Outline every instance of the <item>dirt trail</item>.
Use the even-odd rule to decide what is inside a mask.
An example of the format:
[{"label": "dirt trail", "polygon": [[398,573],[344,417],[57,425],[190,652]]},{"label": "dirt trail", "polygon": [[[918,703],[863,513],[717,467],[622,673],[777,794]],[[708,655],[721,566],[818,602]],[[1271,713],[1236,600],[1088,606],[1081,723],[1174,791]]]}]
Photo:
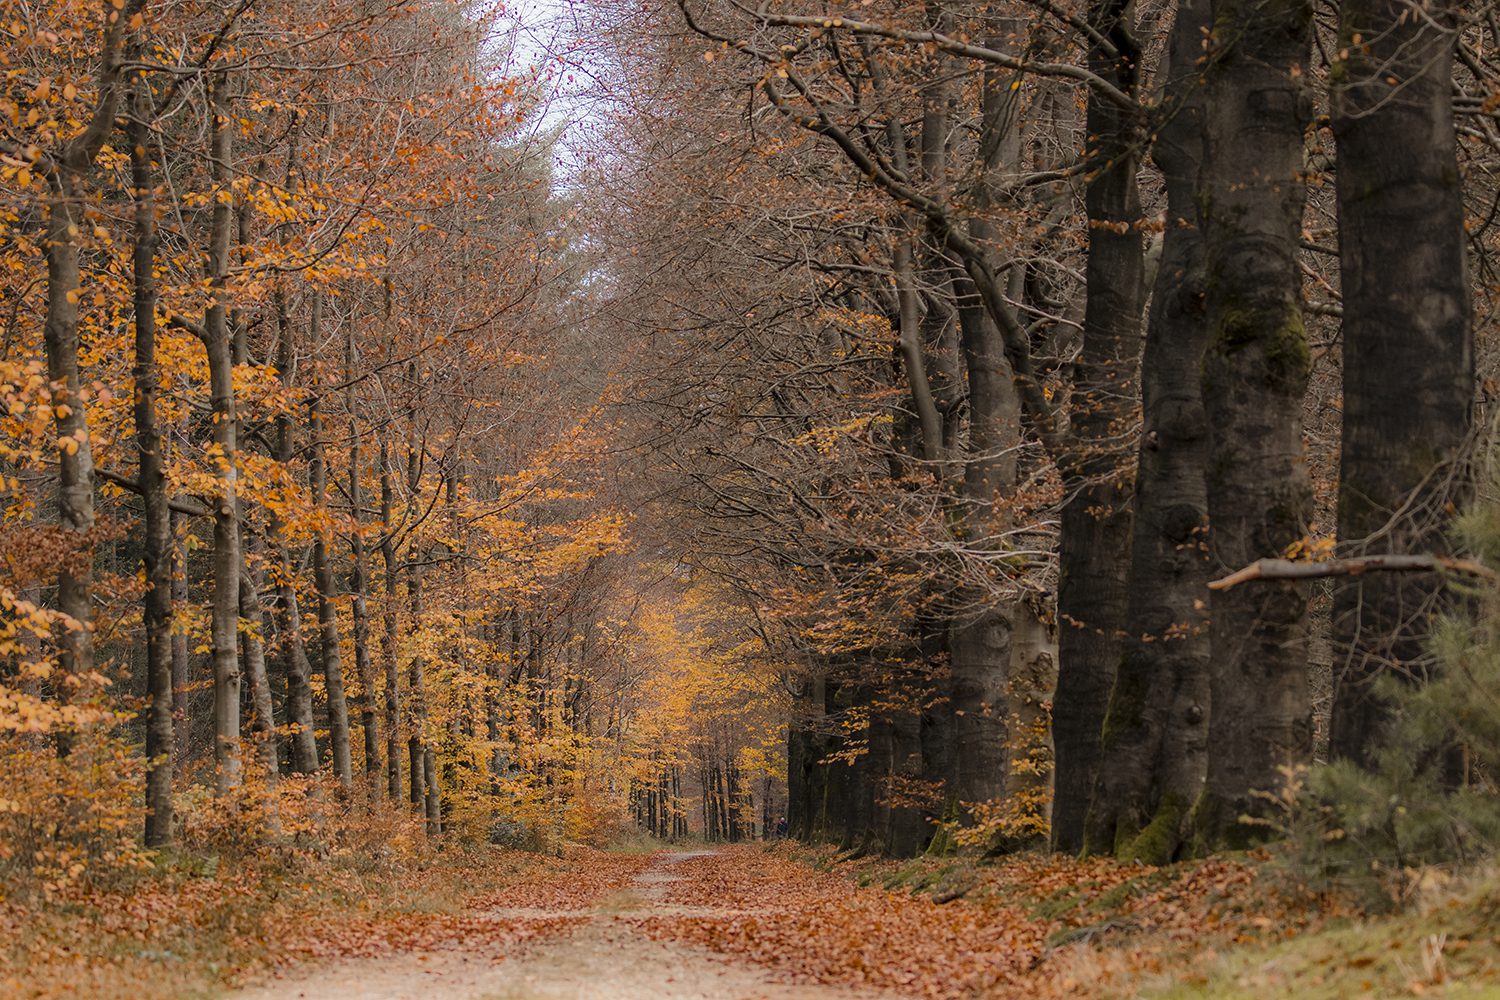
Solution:
[{"label": "dirt trail", "polygon": [[304,973],[230,994],[229,1000],[563,1000],[898,1000],[894,995],[781,982],[764,970],[689,945],[649,940],[639,929],[640,918],[670,917],[706,920],[754,912],[741,909],[679,906],[666,901],[671,884],[682,880],[676,869],[681,862],[706,852],[664,853],[626,889],[609,896],[593,909],[584,912],[535,908],[496,909],[488,915],[510,920],[553,918],[576,913],[589,919],[571,934],[528,946],[512,957],[499,962],[459,949],[346,961],[319,966]]}]

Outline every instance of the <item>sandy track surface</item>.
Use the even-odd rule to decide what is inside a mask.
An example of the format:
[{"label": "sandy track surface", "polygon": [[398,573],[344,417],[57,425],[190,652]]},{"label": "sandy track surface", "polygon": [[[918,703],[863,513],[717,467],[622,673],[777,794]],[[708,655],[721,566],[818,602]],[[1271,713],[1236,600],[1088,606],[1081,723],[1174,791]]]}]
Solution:
[{"label": "sandy track surface", "polygon": [[664,853],[626,889],[607,898],[589,912],[527,908],[490,910],[489,915],[514,920],[586,916],[588,921],[570,934],[531,945],[501,962],[464,950],[460,941],[448,950],[345,961],[322,965],[231,994],[230,1000],[562,1000],[894,1000],[893,995],[783,982],[767,971],[690,945],[651,940],[640,931],[641,918],[666,917],[709,920],[752,912],[741,909],[679,906],[664,901],[671,884],[682,880],[677,865],[704,852]]}]

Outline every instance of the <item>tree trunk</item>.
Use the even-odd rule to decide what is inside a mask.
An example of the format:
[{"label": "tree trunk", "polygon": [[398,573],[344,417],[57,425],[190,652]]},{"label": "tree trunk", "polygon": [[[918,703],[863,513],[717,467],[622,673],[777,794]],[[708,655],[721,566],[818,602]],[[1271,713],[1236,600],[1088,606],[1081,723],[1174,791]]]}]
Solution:
[{"label": "tree trunk", "polygon": [[425,806],[426,832],[429,837],[437,837],[442,833],[441,810],[441,800],[436,770],[435,753],[431,745],[424,745],[422,752],[423,772],[425,787]]},{"label": "tree trunk", "polygon": [[[1206,478],[1213,564],[1234,569],[1263,556],[1279,555],[1308,531],[1312,498],[1302,451],[1302,406],[1309,373],[1309,352],[1299,306],[1301,225],[1304,202],[1304,135],[1312,109],[1302,86],[1311,39],[1311,4],[1305,0],[1213,0],[1203,193],[1209,342],[1203,364],[1203,394],[1210,432],[1211,457]],[[1240,822],[1241,816],[1262,814],[1266,805],[1252,793],[1279,789],[1284,781],[1280,768],[1307,761],[1311,748],[1306,596],[1296,583],[1280,582],[1214,592],[1211,601],[1211,711],[1206,785],[1192,813],[1194,837],[1199,849],[1243,846],[1264,838],[1267,828]]]},{"label": "tree trunk", "polygon": [[1206,339],[1202,237],[1195,202],[1203,151],[1200,52],[1208,23],[1209,0],[1185,0],[1179,5],[1164,68],[1163,114],[1152,152],[1164,176],[1168,200],[1167,220],[1153,294],[1142,372],[1143,425],[1137,473],[1125,647],[1113,689],[1102,737],[1102,761],[1089,814],[1085,851],[1155,864],[1170,862],[1183,844],[1188,810],[1201,792],[1207,753],[1209,640],[1205,606],[1211,569],[1207,556],[1207,517],[1204,472],[1208,454],[1208,437],[1200,384],[1200,366]]},{"label": "tree trunk", "polygon": [[230,246],[234,216],[229,167],[232,148],[227,75],[220,72],[213,82],[213,126],[211,148],[211,173],[215,195],[211,221],[208,272],[212,298],[204,318],[203,337],[208,360],[213,421],[213,460],[219,471],[219,495],[214,499],[212,623],[216,789],[222,795],[241,785],[240,709],[241,685],[238,636],[241,563],[237,463],[237,421],[233,380],[233,348],[226,301]]},{"label": "tree trunk", "polygon": [[[409,667],[409,688],[407,730],[409,734],[408,746],[411,774],[411,800],[414,807],[428,817],[428,834],[435,835],[438,831],[434,824],[434,813],[437,809],[438,796],[435,770],[427,744],[425,684],[425,661],[418,646],[414,651]],[[421,573],[418,567],[419,553],[413,551],[407,573],[407,585],[413,633],[420,632],[423,616]]]},{"label": "tree trunk", "polygon": [[[1087,157],[1091,169],[1085,195],[1089,231],[1085,273],[1086,302],[1082,342],[1071,398],[1070,434],[1062,464],[1066,494],[1061,519],[1058,597],[1059,667],[1053,714],[1056,763],[1052,840],[1055,849],[1072,853],[1082,848],[1084,820],[1101,761],[1100,738],[1114,676],[1120,661],[1128,590],[1126,577],[1131,528],[1129,505],[1133,474],[1124,444],[1133,421],[1143,313],[1144,263],[1138,183],[1140,138],[1138,117],[1091,91],[1086,115]],[[1123,0],[1098,0],[1090,5],[1090,24],[1114,51],[1097,42],[1089,46],[1089,68],[1124,93],[1135,94],[1139,75],[1137,45],[1128,28],[1131,6]]]},{"label": "tree trunk", "polygon": [[[96,102],[85,123],[52,155],[39,160],[47,180],[45,257],[47,270],[46,303],[43,334],[48,376],[53,388],[54,425],[58,439],[58,518],[66,544],[58,569],[57,600],[59,610],[70,619],[58,629],[59,661],[63,676],[60,693],[68,697],[67,679],[81,677],[95,669],[92,609],[94,502],[94,467],[87,423],[87,405],[79,369],[79,302],[83,293],[78,250],[85,219],[86,177],[111,133],[125,85],[123,67],[126,26],[143,5],[143,0],[130,0],[106,24],[101,35]],[[59,734],[59,751],[67,752],[67,734]]]},{"label": "tree trunk", "polygon": [[[1338,532],[1341,548],[1356,553],[1366,541],[1381,553],[1445,553],[1450,513],[1468,497],[1466,477],[1456,465],[1471,428],[1475,376],[1474,343],[1466,266],[1463,197],[1452,106],[1452,73],[1458,6],[1450,1],[1415,7],[1406,0],[1344,0],[1333,107],[1338,150],[1337,184],[1343,301],[1343,419]],[[1335,585],[1336,640],[1347,654],[1336,676],[1330,739],[1330,754],[1368,765],[1389,713],[1370,686],[1383,673],[1419,678],[1424,671],[1425,643],[1443,586],[1436,575],[1379,574],[1342,577]]]},{"label": "tree trunk", "polygon": [[[372,799],[377,797],[381,776],[381,749],[378,728],[376,677],[370,650],[368,599],[370,572],[368,552],[362,532],[363,502],[360,462],[361,441],[356,394],[351,383],[348,393],[350,422],[349,497],[352,522],[350,541],[353,557],[353,565],[350,583],[353,594],[352,613],[356,673],[361,687],[360,710],[365,759],[365,772]],[[347,345],[347,378],[352,383],[356,357],[353,328],[351,323]]]},{"label": "tree trunk", "polygon": [[250,558],[253,554],[247,544],[246,559],[240,586],[240,612],[248,627],[241,636],[245,671],[249,684],[254,715],[249,729],[262,765],[262,772],[268,789],[275,789],[279,775],[279,759],[271,689],[264,648],[265,620],[260,601],[260,574],[257,560]]},{"label": "tree trunk", "polygon": [[171,516],[163,467],[162,438],[157,416],[159,373],[156,358],[156,307],[158,295],[154,272],[156,237],[155,202],[147,120],[149,112],[148,87],[143,81],[138,85],[128,132],[135,203],[133,260],[134,318],[134,388],[133,413],[138,463],[137,479],[144,509],[142,565],[146,586],[142,612],[146,649],[148,702],[145,751],[147,759],[145,844],[149,847],[164,846],[172,841],[175,726],[173,712]]},{"label": "tree trunk", "polygon": [[[886,801],[887,828],[884,835],[886,854],[895,857],[911,857],[919,854],[926,844],[928,825],[912,798],[922,781],[921,719],[916,695],[908,695],[912,700],[911,705],[897,704],[889,709],[885,727],[889,765],[886,782],[880,793]],[[903,671],[905,689],[920,693],[927,681],[915,671]],[[764,786],[764,813],[767,832],[774,821],[769,777]]]},{"label": "tree trunk", "polygon": [[[991,597],[983,588],[961,585],[948,595],[943,639],[948,655],[948,671],[936,681],[937,704],[923,718],[927,780],[942,783],[944,820],[967,820],[967,806],[1002,799],[1009,775],[1007,743],[1010,607],[991,607]],[[1021,439],[1020,407],[996,318],[987,314],[971,279],[956,262],[951,262],[943,283],[953,296],[963,380],[968,406],[968,439],[963,453],[954,524],[961,545],[988,548],[994,535],[1006,526],[996,521],[995,502],[1001,491],[1015,484],[1017,447]],[[969,225],[970,236],[980,245],[990,245],[997,235],[982,211],[994,202],[992,190],[1001,174],[1020,170],[1021,146],[1013,115],[1016,95],[997,74],[984,75],[979,157],[978,216]],[[922,172],[940,191],[946,184],[945,169],[951,113],[945,87],[930,87],[924,107],[921,147]],[[993,44],[1010,46],[1012,21],[1001,21]],[[947,457],[946,445],[923,444],[931,461]],[[934,427],[924,434],[924,443],[942,433]],[[945,27],[946,13],[936,23]]]},{"label": "tree trunk", "polygon": [[[65,167],[55,172],[47,212],[47,301],[44,336],[48,375],[53,387],[54,424],[58,439],[58,513],[60,525],[68,544],[58,570],[57,607],[69,620],[58,633],[59,656],[63,679],[81,676],[93,670],[94,656],[91,595],[93,572],[92,532],[95,524],[92,451],[87,428],[87,411],[79,368],[79,301],[81,290],[78,241],[83,219],[81,174]],[[60,688],[66,696],[66,679]]]},{"label": "tree trunk", "polygon": [[[293,563],[280,517],[272,510],[267,517],[267,536],[277,560],[277,618],[282,668],[286,685],[286,715],[291,728],[291,768],[298,774],[315,774],[319,766],[312,694],[309,681],[312,671],[306,654]],[[280,330],[277,365],[284,385],[292,386],[295,358],[292,331],[283,295],[277,292],[277,311]],[[288,476],[294,453],[292,419],[283,413],[277,417],[276,458]]]},{"label": "tree trunk", "polygon": [[186,549],[182,541],[183,530],[179,524],[180,516],[173,511],[169,519],[171,574],[171,608],[172,614],[171,647],[172,703],[175,759],[180,763],[185,760],[189,749],[191,730],[187,687],[190,681],[191,657],[186,631],[177,626],[176,613],[186,607],[189,600]]},{"label": "tree trunk", "polygon": [[1009,681],[1010,621],[998,609],[965,607],[952,612],[947,637],[950,677],[946,687],[947,708],[943,724],[952,726],[953,751],[945,789],[948,813],[954,818],[967,819],[967,806],[997,801],[1005,796],[1009,774],[1008,721],[1010,709],[1005,694]]},{"label": "tree trunk", "polygon": [[[347,786],[353,783],[348,708],[344,690],[335,597],[336,589],[326,524],[320,523],[314,542],[314,570],[318,596],[318,615],[334,771],[341,784]],[[323,426],[319,403],[316,397],[310,403],[310,431],[312,435],[311,472],[313,493],[321,518],[327,518],[327,473],[323,437]]]},{"label": "tree trunk", "polygon": [[386,445],[382,438],[379,451],[382,531],[380,546],[384,569],[384,603],[382,611],[382,658],[385,677],[385,708],[387,789],[391,802],[400,802],[402,795],[400,713],[400,685],[399,681],[397,588],[398,570],[393,518],[394,492]]}]

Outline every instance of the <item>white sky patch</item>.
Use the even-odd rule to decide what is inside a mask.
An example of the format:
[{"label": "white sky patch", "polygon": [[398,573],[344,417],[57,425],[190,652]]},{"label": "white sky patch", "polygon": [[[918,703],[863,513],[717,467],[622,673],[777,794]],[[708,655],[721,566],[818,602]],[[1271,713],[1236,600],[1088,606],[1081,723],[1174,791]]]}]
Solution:
[{"label": "white sky patch", "polygon": [[517,0],[504,9],[514,31],[509,66],[496,68],[500,72],[534,81],[540,96],[539,113],[529,121],[528,135],[545,141],[556,135],[556,147],[553,151],[555,183],[564,186],[585,166],[592,153],[592,144],[588,136],[599,98],[589,67],[588,29],[585,23],[587,7],[564,0]]}]

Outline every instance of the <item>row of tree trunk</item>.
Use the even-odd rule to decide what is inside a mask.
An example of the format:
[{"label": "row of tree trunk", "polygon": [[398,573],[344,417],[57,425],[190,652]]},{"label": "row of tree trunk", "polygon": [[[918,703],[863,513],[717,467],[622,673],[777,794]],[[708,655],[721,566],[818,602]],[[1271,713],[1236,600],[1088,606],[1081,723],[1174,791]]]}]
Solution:
[{"label": "row of tree trunk", "polygon": [[[208,227],[204,274],[210,300],[202,317],[172,316],[171,323],[201,340],[210,373],[212,449],[220,478],[210,503],[168,495],[159,416],[157,209],[150,132],[159,111],[146,71],[132,74],[122,67],[135,41],[124,27],[142,5],[134,2],[105,29],[96,108],[87,130],[47,157],[49,236],[45,349],[50,373],[69,405],[56,407],[59,451],[58,504],[63,525],[78,539],[77,552],[58,573],[59,607],[70,621],[58,634],[66,674],[83,678],[94,670],[92,570],[95,482],[80,384],[78,314],[80,231],[90,168],[123,114],[133,187],[134,431],[139,470],[134,480],[110,479],[140,496],[143,508],[142,566],[147,584],[144,606],[148,759],[146,843],[156,847],[171,839],[173,771],[182,763],[174,747],[187,736],[190,675],[186,636],[173,631],[173,610],[186,601],[187,567],[172,538],[193,518],[211,521],[212,746],[216,790],[228,795],[244,781],[242,709],[250,708],[249,731],[263,781],[274,786],[279,767],[277,702],[290,735],[289,771],[311,774],[320,767],[309,679],[312,671],[303,641],[294,561],[277,517],[263,536],[247,535],[237,473],[242,445],[233,374],[235,366],[251,362],[243,318],[230,305],[226,291],[236,237],[247,235],[232,192],[234,78],[227,70],[205,74],[212,111],[205,156],[215,196]],[[386,589],[384,628],[388,791],[393,800],[401,796],[396,732],[410,732],[411,792],[437,832],[439,805],[431,745],[423,738],[422,657],[411,659],[406,719],[400,719],[395,597],[397,580],[405,578],[413,622],[421,619],[421,551],[414,549],[404,562],[395,553],[389,467],[382,442],[381,482]],[[350,710],[344,691],[336,602],[343,596],[324,517],[314,545],[319,638],[332,772],[346,785],[352,783]],[[372,788],[382,770],[367,604],[371,580],[360,515],[361,461],[357,437],[350,451],[349,487],[354,559],[347,586],[353,597],[356,668],[366,696],[358,706]],[[321,512],[327,502],[328,482],[321,396],[312,394],[307,415],[312,492]],[[295,375],[298,333],[279,294],[279,367],[289,386]],[[263,634],[267,617],[276,624],[281,692],[274,696]],[[279,420],[272,458],[288,465],[296,448],[289,414]],[[267,613],[262,557],[276,567],[274,603]],[[315,295],[303,338],[318,341],[321,303]],[[413,476],[420,462],[413,451],[409,464]]]},{"label": "row of tree trunk", "polygon": [[[896,297],[888,306],[913,419],[904,446],[918,467],[959,476],[955,530],[961,540],[985,539],[997,531],[996,499],[1016,485],[1015,444],[1024,437],[1040,441],[1063,481],[1051,736],[1055,750],[1051,831],[1054,848],[1162,862],[1188,851],[1244,846],[1266,835],[1264,797],[1313,756],[1308,600],[1301,584],[1283,580],[1209,591],[1210,578],[1305,545],[1315,529],[1301,415],[1312,362],[1302,312],[1305,182],[1311,112],[1312,5],[1304,0],[1189,0],[1176,6],[1154,109],[1138,97],[1141,47],[1129,4],[1100,0],[1089,4],[1085,307],[1067,414],[1044,397],[1019,308],[1029,291],[983,216],[962,222],[946,192],[953,98],[942,82],[925,85],[921,133],[913,142],[896,116],[888,118],[883,151],[845,131],[786,57],[742,43],[739,50],[781,67],[763,86],[771,103],[830,142],[912,216],[914,236],[898,234],[891,257]],[[1339,546],[1398,552],[1442,551],[1449,516],[1466,495],[1461,458],[1471,427],[1475,372],[1452,98],[1458,7],[1387,0],[1344,0],[1332,93],[1343,305],[1343,427],[1338,510]],[[938,601],[939,622],[920,630],[912,669],[871,685],[847,669],[816,680],[790,735],[791,828],[797,835],[910,854],[970,804],[1023,796],[1033,775],[1016,751],[1027,703],[1047,701],[1053,651],[1037,612],[1023,600],[987,604],[960,589]],[[1418,672],[1439,580],[1411,576],[1354,578],[1337,585],[1335,632],[1349,658],[1335,680],[1331,753],[1364,761],[1387,713],[1370,682],[1388,671]],[[1030,83],[1018,72],[987,72],[975,154],[997,190],[1023,167],[1012,95]],[[942,298],[950,302],[967,391],[966,450],[956,454],[941,391]],[[1167,215],[1154,275],[1147,277],[1137,161],[1148,148],[1166,183]],[[923,40],[938,52],[936,72],[977,45],[950,38],[951,15],[934,6]],[[982,58],[999,67],[1018,63],[1017,27],[995,12]],[[941,790],[914,818],[890,788],[915,775]],[[868,708],[902,685],[924,690],[920,713]],[[904,39],[895,27],[838,21],[821,28]],[[816,28],[809,19],[759,12],[764,28]],[[1144,416],[1136,455],[1126,448],[1137,400]],[[690,24],[714,38],[729,37],[689,11]]]}]

